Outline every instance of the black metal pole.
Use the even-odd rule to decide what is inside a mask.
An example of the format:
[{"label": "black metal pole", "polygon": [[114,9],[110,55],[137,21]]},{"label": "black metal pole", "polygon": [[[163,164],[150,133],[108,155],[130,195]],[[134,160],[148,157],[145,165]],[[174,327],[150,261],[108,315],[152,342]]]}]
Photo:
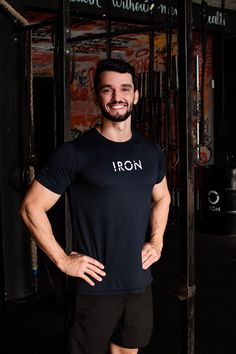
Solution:
[{"label": "black metal pole", "polygon": [[[149,108],[148,106],[149,112],[149,137],[154,140],[155,134],[154,130],[155,128],[155,124],[154,119],[155,121],[154,110],[154,89],[155,81],[154,77],[155,73],[154,69],[155,65],[155,34],[154,30],[150,30],[149,33],[149,57],[148,78],[148,102]],[[149,0],[149,22],[152,26],[153,24],[153,2]]]},{"label": "black metal pole", "polygon": [[60,0],[59,3],[58,31],[58,49],[57,66],[58,70],[57,77],[57,90],[58,94],[57,105],[58,109],[57,110],[59,137],[59,143],[66,141],[70,139],[70,92],[69,88],[70,76],[70,67],[71,45],[67,42],[70,37],[70,0]]},{"label": "black metal pole", "polygon": [[[70,29],[70,0],[61,0],[59,3],[58,30],[57,33],[58,38],[57,41],[58,47],[56,52],[57,54],[56,62],[57,72],[56,78],[57,104],[57,129],[58,145],[66,141],[70,140],[70,115],[71,111],[70,106],[70,68],[71,46],[68,42],[71,34]],[[65,232],[64,247],[67,251],[71,251],[71,227],[70,218],[69,207],[67,199],[67,195],[65,195],[64,203],[65,217],[65,224],[64,228]],[[66,283],[66,289],[67,287],[67,281]]]},{"label": "black metal pole", "polygon": [[193,139],[192,135],[193,127],[192,94],[193,96],[192,85],[192,0],[178,0],[178,34],[179,56],[179,71],[180,75],[179,88],[179,93],[180,139],[180,186],[181,190],[180,197],[181,210],[180,229],[181,255],[181,284],[179,298],[181,302],[181,354],[194,354],[195,348],[195,253],[194,206],[194,179],[193,156]]},{"label": "black metal pole", "polygon": [[[109,0],[106,0],[106,11],[107,9],[106,18],[106,30],[107,34],[111,34],[112,29],[111,28],[111,19],[110,4]],[[106,49],[107,54],[107,58],[111,58],[112,52],[112,37],[108,35],[106,38],[106,42],[107,50]]]}]

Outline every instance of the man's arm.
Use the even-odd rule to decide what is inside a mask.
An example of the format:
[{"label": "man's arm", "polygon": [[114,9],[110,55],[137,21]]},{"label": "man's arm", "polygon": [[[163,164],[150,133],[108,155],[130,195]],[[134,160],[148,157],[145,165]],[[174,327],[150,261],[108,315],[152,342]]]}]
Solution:
[{"label": "man's arm", "polygon": [[20,207],[20,214],[30,233],[38,245],[43,251],[54,263],[61,271],[68,275],[82,278],[91,285],[95,283],[89,278],[92,277],[100,282],[105,274],[103,270],[104,266],[96,260],[90,257],[73,252],[69,255],[67,255],[57,241],[53,234],[53,231],[46,212],[57,202],[60,197],[60,195],[53,192],[46,188],[35,180],[30,187]]},{"label": "man's arm", "polygon": [[151,232],[150,241],[144,245],[142,252],[142,264],[144,270],[148,268],[161,257],[161,253],[163,245],[163,238],[168,219],[170,200],[170,196],[167,184],[166,176],[160,183],[155,185],[152,192],[152,201],[150,219],[150,226]]}]

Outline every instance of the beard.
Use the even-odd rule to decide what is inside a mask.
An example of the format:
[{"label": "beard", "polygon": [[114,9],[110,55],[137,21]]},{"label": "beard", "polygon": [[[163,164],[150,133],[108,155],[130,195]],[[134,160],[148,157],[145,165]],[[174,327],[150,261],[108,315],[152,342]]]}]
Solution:
[{"label": "beard", "polygon": [[[109,120],[113,122],[122,122],[126,120],[132,113],[134,108],[134,104],[132,103],[125,114],[120,114],[118,113],[114,115],[110,114],[104,107],[100,105],[100,109],[103,116]],[[118,102],[112,102],[115,103],[120,103]]]}]

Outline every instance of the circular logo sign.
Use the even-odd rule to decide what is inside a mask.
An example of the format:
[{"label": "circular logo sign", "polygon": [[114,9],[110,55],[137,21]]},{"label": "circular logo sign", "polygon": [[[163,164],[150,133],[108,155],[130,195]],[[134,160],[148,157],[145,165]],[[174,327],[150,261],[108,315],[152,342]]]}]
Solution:
[{"label": "circular logo sign", "polygon": [[217,192],[213,190],[212,190],[208,192],[208,200],[210,204],[214,205],[218,203],[220,199],[220,197],[218,193],[219,192]]}]

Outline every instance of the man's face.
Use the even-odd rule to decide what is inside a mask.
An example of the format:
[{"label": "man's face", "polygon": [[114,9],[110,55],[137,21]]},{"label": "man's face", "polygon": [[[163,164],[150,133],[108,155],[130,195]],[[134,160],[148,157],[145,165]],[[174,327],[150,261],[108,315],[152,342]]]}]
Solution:
[{"label": "man's face", "polygon": [[102,113],[104,117],[113,122],[120,122],[124,121],[129,118],[133,110],[133,106],[137,103],[138,99],[138,90],[134,91],[134,87],[131,74],[127,73],[120,73],[112,71],[103,71],[100,76],[100,81],[98,89],[98,95],[99,105]]}]

